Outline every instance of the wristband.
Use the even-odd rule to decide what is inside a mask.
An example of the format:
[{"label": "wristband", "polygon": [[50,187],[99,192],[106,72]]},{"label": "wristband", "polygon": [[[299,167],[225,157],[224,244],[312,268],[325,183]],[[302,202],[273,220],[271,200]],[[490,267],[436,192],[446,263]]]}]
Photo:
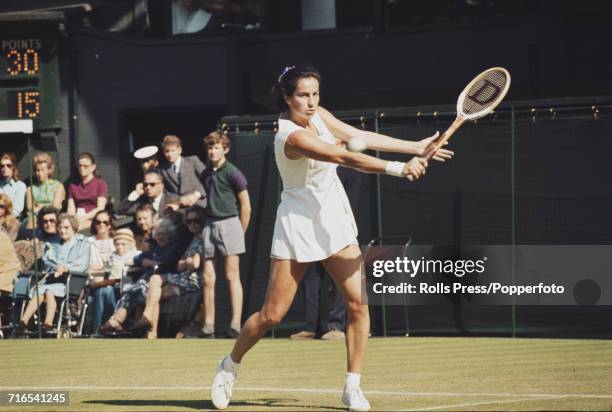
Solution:
[{"label": "wristband", "polygon": [[404,177],[403,171],[406,163],[394,161],[388,161],[386,167],[386,174],[389,175],[399,177]]}]

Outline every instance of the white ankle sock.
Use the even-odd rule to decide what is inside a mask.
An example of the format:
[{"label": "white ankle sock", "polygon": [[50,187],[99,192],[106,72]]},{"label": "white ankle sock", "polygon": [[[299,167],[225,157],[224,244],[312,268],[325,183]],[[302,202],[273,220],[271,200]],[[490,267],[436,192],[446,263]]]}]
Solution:
[{"label": "white ankle sock", "polygon": [[345,382],[346,387],[352,387],[350,388],[358,387],[360,386],[360,382],[361,374],[357,373],[355,373],[347,372]]},{"label": "white ankle sock", "polygon": [[223,361],[222,363],[223,369],[229,372],[236,372],[241,363],[237,363],[232,360],[231,355],[227,355]]}]

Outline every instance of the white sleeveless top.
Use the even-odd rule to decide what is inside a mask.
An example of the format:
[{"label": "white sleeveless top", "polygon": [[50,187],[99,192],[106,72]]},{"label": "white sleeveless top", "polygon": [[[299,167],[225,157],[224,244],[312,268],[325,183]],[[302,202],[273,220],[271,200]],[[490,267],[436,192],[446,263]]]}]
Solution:
[{"label": "white sleeveless top", "polygon": [[[351,244],[357,244],[357,226],[345,191],[336,173],[337,164],[310,159],[305,157],[294,160],[288,158],[285,154],[285,144],[288,137],[292,132],[304,129],[288,119],[279,118],[278,130],[275,136],[275,158],[283,183],[283,190],[281,194],[281,203],[278,207],[271,252],[271,256],[280,259],[291,259],[300,262],[322,261]],[[317,112],[311,119],[311,123],[317,131],[320,139],[331,144],[335,144],[335,139]]]}]

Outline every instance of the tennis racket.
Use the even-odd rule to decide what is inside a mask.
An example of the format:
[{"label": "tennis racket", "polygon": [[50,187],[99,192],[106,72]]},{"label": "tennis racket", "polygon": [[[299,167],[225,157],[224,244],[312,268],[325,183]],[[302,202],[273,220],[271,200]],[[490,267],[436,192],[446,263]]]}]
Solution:
[{"label": "tennis racket", "polygon": [[510,74],[506,69],[499,67],[495,67],[484,71],[477,76],[467,85],[459,96],[457,103],[457,117],[448,129],[436,140],[436,144],[425,156],[427,160],[431,159],[436,151],[442,147],[466,120],[475,120],[483,117],[491,113],[501,102],[505,96],[510,86]]}]

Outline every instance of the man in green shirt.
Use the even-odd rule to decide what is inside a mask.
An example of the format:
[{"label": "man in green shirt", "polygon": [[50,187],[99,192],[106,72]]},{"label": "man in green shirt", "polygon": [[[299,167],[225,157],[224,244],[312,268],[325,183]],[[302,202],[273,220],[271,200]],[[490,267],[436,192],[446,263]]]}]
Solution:
[{"label": "man in green shirt", "polygon": [[229,338],[236,338],[240,333],[243,298],[243,290],[240,278],[239,263],[239,255],[245,252],[245,246],[244,235],[249,224],[251,209],[246,178],[238,168],[225,158],[230,149],[230,141],[226,134],[218,132],[211,132],[204,140],[210,164],[203,174],[203,181],[208,200],[206,210],[207,222],[203,230],[204,250],[204,305],[205,309],[204,324],[202,332],[204,337],[214,337],[215,310],[214,297],[216,274],[215,275],[214,259],[222,256],[225,260],[225,271],[229,286],[232,314],[230,328],[224,335]]}]

